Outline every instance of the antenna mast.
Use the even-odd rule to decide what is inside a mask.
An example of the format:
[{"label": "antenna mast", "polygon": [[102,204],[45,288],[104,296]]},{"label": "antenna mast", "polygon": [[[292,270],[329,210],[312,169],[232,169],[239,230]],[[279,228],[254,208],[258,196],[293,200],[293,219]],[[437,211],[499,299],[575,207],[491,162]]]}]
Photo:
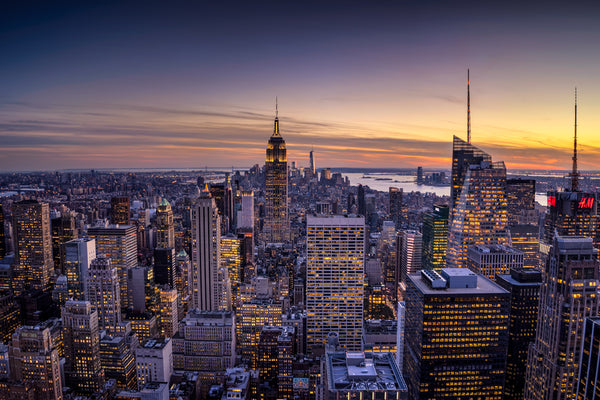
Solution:
[{"label": "antenna mast", "polygon": [[470,72],[468,68],[467,75],[468,80],[467,91],[467,143],[471,144],[471,131],[470,110]]},{"label": "antenna mast", "polygon": [[571,191],[574,192],[578,191],[578,182],[579,174],[577,170],[577,88],[575,88],[575,94],[574,117],[574,145],[573,158],[572,156],[573,163],[571,177]]}]

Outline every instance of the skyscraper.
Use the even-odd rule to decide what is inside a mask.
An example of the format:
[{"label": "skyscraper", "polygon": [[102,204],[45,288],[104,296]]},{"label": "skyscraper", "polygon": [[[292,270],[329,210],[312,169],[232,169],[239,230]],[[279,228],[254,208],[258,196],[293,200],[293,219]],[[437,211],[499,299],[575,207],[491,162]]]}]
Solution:
[{"label": "skyscraper", "polygon": [[509,332],[509,337],[506,368],[505,395],[505,400],[522,400],[525,381],[528,348],[535,339],[539,301],[539,291],[542,279],[542,275],[539,270],[529,268],[525,269],[511,269],[510,274],[496,275],[496,283],[511,293]]},{"label": "skyscraper", "polygon": [[389,212],[391,220],[394,222],[396,228],[400,229],[402,226],[402,215],[403,193],[403,188],[389,187]]},{"label": "skyscraper", "polygon": [[327,337],[330,332],[338,332],[340,345],[348,351],[360,350],[363,317],[365,228],[365,217],[351,217],[341,216],[321,217],[307,216],[307,282],[306,286],[307,322],[307,340],[309,351],[314,351],[317,346],[324,346],[327,342]]},{"label": "skyscraper", "polygon": [[577,236],[555,236],[548,259],[540,294],[539,310],[535,343],[529,348],[524,399],[529,400],[556,399],[576,399],[577,379],[582,348],[584,340],[584,318],[598,316],[600,305],[597,289],[600,284],[598,250],[593,247],[592,238]]},{"label": "skyscraper", "polygon": [[492,159],[490,155],[456,136],[453,136],[452,168],[451,177],[451,214],[454,212],[462,190],[465,177],[470,165],[479,165],[483,162],[491,163]]},{"label": "skyscraper", "polygon": [[68,293],[71,298],[75,300],[84,300],[88,276],[88,271],[91,263],[96,257],[96,243],[94,239],[86,238],[80,238],[71,240],[65,243],[65,274],[67,278],[68,286]]},{"label": "skyscraper", "polygon": [[416,272],[421,269],[422,265],[422,235],[420,232],[413,230],[400,231],[396,240],[402,240],[401,248],[400,263],[400,273],[401,281],[405,283],[408,275]]},{"label": "skyscraper", "polygon": [[309,160],[310,164],[309,168],[312,174],[312,176],[316,176],[316,168],[314,155],[314,151],[312,149],[309,154]]},{"label": "skyscraper", "polygon": [[121,307],[119,283],[117,268],[111,265],[111,260],[102,254],[99,254],[91,263],[88,273],[88,277],[86,295],[86,299],[90,302],[92,309],[98,313],[98,324],[100,330],[110,330],[115,328],[121,321]]},{"label": "skyscraper", "polygon": [[[462,169],[457,179],[462,185],[458,188],[453,188],[453,196],[458,194],[457,198],[452,197],[455,203],[449,228],[449,233],[447,253],[447,266],[452,267],[466,267],[467,250],[470,245],[478,245],[509,244],[509,235],[507,227],[507,208],[505,187],[506,183],[506,169],[503,162],[491,162],[491,157],[473,146],[455,137],[455,147],[458,142],[461,146],[462,161]],[[472,154],[477,154],[481,162],[475,163]],[[455,170],[453,165],[453,175]]]},{"label": "skyscraper", "polygon": [[54,267],[64,273],[65,250],[64,245],[67,241],[77,238],[78,234],[75,224],[75,219],[74,214],[68,211],[64,212],[60,212],[52,211],[51,216],[52,242],[54,263]]},{"label": "skyscraper", "polygon": [[192,258],[191,285],[192,307],[207,311],[217,311],[220,307],[219,301],[220,289],[218,272],[220,267],[220,217],[214,200],[206,189],[192,210]]},{"label": "skyscraper", "polygon": [[173,212],[170,204],[164,197],[156,210],[156,223],[157,227],[156,236],[156,248],[175,248],[175,238],[173,216]]},{"label": "skyscraper", "polygon": [[0,260],[4,258],[7,252],[6,249],[6,242],[4,224],[4,214],[2,204],[0,204]]},{"label": "skyscraper", "polygon": [[600,361],[600,317],[590,317],[585,319],[584,341],[577,388],[577,399],[594,400],[600,399],[600,378],[598,370],[598,366]]},{"label": "skyscraper", "polygon": [[516,225],[524,223],[523,218],[523,214],[527,212],[535,209],[535,189],[536,181],[532,179],[507,179],[506,184],[507,203],[508,223],[510,225]]},{"label": "skyscraper", "polygon": [[237,224],[237,230],[247,232],[245,231],[253,232],[254,228],[254,195],[253,191],[241,191],[241,211],[238,211]]},{"label": "skyscraper", "polygon": [[266,172],[265,220],[264,227],[265,239],[269,242],[287,242],[289,238],[288,192],[288,178],[286,148],[286,144],[279,131],[279,123],[278,114],[276,114],[273,133],[268,142],[266,153],[265,174]]},{"label": "skyscraper", "polygon": [[131,306],[128,294],[128,283],[127,278],[129,270],[137,266],[137,247],[136,228],[131,225],[117,225],[101,224],[88,228],[88,235],[96,240],[96,250],[97,254],[103,254],[111,260],[111,265],[117,268],[120,289],[121,307],[125,308]]},{"label": "skyscraper", "polygon": [[509,274],[511,269],[523,270],[523,264],[524,254],[520,251],[509,246],[503,245],[492,245],[488,246],[480,245],[472,245],[468,249],[466,266],[474,272],[480,274],[493,281],[495,281],[497,274]]},{"label": "skyscraper", "polygon": [[592,238],[596,247],[600,247],[600,218],[597,207],[598,193],[588,193],[580,191],[578,180],[580,175],[577,169],[577,92],[575,88],[574,127],[574,138],[573,163],[571,175],[571,187],[563,192],[559,191],[548,191],[548,198],[547,211],[545,221],[545,229],[544,240],[546,244],[551,244],[555,234],[566,236],[584,236]]},{"label": "skyscraper", "polygon": [[126,196],[111,197],[111,221],[113,224],[117,224],[130,225],[130,197]]},{"label": "skyscraper", "polygon": [[[48,400],[58,400],[63,399],[60,362],[57,349],[52,342],[49,328],[25,326],[20,326],[13,335],[9,351],[11,361],[10,374],[12,379],[32,387],[35,399]],[[3,398],[13,398],[7,393],[0,393]]]},{"label": "skyscraper", "polygon": [[39,290],[50,290],[50,279],[53,274],[54,263],[52,253],[51,228],[49,214],[49,207],[47,203],[40,203],[35,200],[24,200],[13,205],[13,217],[15,252],[14,278],[13,285],[16,295],[28,288]]},{"label": "skyscraper", "polygon": [[445,267],[446,263],[446,255],[448,236],[448,228],[449,210],[448,206],[442,205],[434,205],[433,211],[425,213],[423,217],[422,239],[423,243],[422,263],[423,269],[439,269]]},{"label": "skyscraper", "polygon": [[98,313],[94,311],[89,301],[67,301],[62,311],[63,331],[63,336],[65,351],[65,364],[64,368],[66,384],[78,393],[85,394],[91,394],[101,389],[105,379],[104,372],[101,366],[100,357]]},{"label": "skyscraper", "polygon": [[407,284],[403,370],[407,381],[410,399],[465,399],[474,398],[490,400],[503,400],[503,391],[506,355],[508,339],[508,326],[510,294],[495,283],[464,268],[444,268],[440,272],[425,270],[408,276]]}]

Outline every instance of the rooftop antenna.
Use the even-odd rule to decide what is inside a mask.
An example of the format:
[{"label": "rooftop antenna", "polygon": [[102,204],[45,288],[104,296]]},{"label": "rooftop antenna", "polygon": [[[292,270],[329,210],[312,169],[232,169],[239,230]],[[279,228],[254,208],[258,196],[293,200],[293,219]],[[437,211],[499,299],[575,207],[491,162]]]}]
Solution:
[{"label": "rooftop antenna", "polygon": [[577,89],[575,86],[575,93],[574,116],[574,147],[572,161],[573,159],[572,173],[570,174],[571,178],[571,191],[574,192],[578,191],[578,182],[579,174],[577,170]]},{"label": "rooftop antenna", "polygon": [[471,132],[470,111],[470,72],[468,68],[467,73],[467,78],[468,82],[467,89],[467,143],[471,144]]},{"label": "rooftop antenna", "polygon": [[278,118],[278,98],[276,95],[276,118]]}]

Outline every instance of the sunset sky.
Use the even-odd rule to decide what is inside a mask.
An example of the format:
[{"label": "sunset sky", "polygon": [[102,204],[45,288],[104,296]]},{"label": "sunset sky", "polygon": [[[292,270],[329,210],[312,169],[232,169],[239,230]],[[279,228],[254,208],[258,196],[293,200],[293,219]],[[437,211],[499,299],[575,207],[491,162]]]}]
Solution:
[{"label": "sunset sky", "polygon": [[512,7],[496,2],[430,2],[426,1],[296,2],[138,2],[41,2],[13,1],[0,4],[0,171],[79,168],[244,167],[264,163],[266,143],[272,131],[276,95],[279,100],[280,127],[288,148],[288,160],[307,167],[309,151],[314,148],[318,167],[403,167],[450,168],[452,134],[466,138],[466,68],[471,70],[472,143],[491,154],[494,160],[504,160],[509,168],[569,169],[572,150],[574,87],[578,88],[578,132],[581,170],[600,170],[600,7],[587,4],[540,2]]}]

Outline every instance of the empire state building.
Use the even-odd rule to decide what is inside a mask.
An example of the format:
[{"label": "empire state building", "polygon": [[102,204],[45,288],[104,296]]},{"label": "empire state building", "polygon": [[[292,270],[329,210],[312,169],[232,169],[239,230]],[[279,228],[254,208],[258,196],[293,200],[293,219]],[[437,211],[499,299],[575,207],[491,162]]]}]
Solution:
[{"label": "empire state building", "polygon": [[276,111],[276,117],[274,121],[274,131],[268,142],[266,153],[266,162],[265,166],[266,176],[266,191],[264,235],[267,242],[276,243],[280,243],[289,241],[288,189],[288,175],[287,166],[286,147],[284,139],[280,136],[278,115]]}]

